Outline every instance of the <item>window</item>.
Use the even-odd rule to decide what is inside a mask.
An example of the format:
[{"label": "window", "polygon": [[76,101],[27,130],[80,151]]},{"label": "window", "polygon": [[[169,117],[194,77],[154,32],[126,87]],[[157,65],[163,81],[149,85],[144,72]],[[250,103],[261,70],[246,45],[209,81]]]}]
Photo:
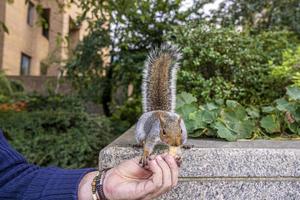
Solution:
[{"label": "window", "polygon": [[50,9],[46,8],[48,9],[43,9],[41,16],[42,20],[42,35],[49,39],[49,35],[50,23]]},{"label": "window", "polygon": [[20,74],[23,75],[30,75],[30,71],[31,57],[23,53],[21,55],[21,59]]},{"label": "window", "polygon": [[40,75],[47,75],[47,71],[49,66],[46,62],[42,61],[41,63],[40,61]]},{"label": "window", "polygon": [[70,51],[71,50],[75,49],[75,48],[77,45],[80,39],[80,25],[75,22],[70,16],[69,18],[69,38],[68,43]]},{"label": "window", "polygon": [[31,2],[29,2],[28,5],[27,20],[28,25],[33,26],[34,24],[34,9],[35,11],[34,4]]}]

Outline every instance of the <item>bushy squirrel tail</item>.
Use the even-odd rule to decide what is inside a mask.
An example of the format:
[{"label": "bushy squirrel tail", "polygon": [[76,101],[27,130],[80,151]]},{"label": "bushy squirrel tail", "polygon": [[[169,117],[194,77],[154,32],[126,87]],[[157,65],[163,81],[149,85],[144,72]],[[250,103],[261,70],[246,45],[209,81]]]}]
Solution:
[{"label": "bushy squirrel tail", "polygon": [[178,62],[181,58],[181,54],[178,48],[174,45],[164,44],[160,46],[162,47],[152,49],[149,54],[147,59],[145,65],[143,76],[142,92],[143,98],[143,108],[144,112],[147,112],[157,110],[163,110],[167,111],[174,112],[176,105],[176,81],[177,71],[179,68]]}]

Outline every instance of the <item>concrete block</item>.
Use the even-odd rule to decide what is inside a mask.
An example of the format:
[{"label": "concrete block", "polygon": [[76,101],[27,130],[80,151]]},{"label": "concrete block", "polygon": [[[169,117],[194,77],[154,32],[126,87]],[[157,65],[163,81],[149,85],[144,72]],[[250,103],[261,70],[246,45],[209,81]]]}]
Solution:
[{"label": "concrete block", "polygon": [[[192,149],[182,150],[183,162],[180,171],[180,177],[178,186],[168,193],[162,196],[161,199],[255,199],[300,199],[300,141],[288,141],[260,140],[229,142],[218,140],[194,140],[190,139],[187,143],[195,146]],[[142,155],[142,149],[131,146],[136,143],[134,136],[134,128],[131,128],[125,133],[101,151],[99,157],[99,168],[111,167],[116,165],[123,160]],[[160,147],[155,152],[165,152],[164,147]]]}]

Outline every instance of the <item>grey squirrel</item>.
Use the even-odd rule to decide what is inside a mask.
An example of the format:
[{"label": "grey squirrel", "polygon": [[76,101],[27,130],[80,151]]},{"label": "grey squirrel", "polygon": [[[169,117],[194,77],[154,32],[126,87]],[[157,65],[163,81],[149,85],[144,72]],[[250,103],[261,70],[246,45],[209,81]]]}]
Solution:
[{"label": "grey squirrel", "polygon": [[136,139],[138,143],[143,145],[143,154],[140,162],[144,167],[147,163],[147,160],[153,151],[156,144],[161,143],[168,145],[170,154],[175,156],[178,148],[186,142],[187,136],[186,128],[183,120],[179,115],[175,113],[176,101],[176,79],[177,71],[179,68],[178,62],[181,58],[181,54],[176,46],[173,46],[168,44],[164,44],[159,48],[155,48],[151,50],[145,63],[142,86],[143,106],[143,110],[144,112],[137,122],[135,133]]}]

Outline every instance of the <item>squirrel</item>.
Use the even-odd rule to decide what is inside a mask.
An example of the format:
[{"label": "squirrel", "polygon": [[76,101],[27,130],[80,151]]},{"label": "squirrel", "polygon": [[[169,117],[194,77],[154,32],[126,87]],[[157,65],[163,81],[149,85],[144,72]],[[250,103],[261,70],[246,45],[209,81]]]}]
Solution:
[{"label": "squirrel", "polygon": [[137,142],[141,145],[143,145],[143,154],[140,163],[143,166],[147,165],[147,161],[153,150],[156,144],[161,143],[168,145],[170,154],[176,154],[177,149],[187,141],[187,131],[183,119],[175,112],[176,102],[176,79],[177,71],[179,68],[178,62],[181,58],[181,54],[176,46],[168,44],[164,44],[159,48],[155,48],[151,50],[145,63],[143,75],[142,87],[143,113],[139,119],[136,126],[135,134]]}]

